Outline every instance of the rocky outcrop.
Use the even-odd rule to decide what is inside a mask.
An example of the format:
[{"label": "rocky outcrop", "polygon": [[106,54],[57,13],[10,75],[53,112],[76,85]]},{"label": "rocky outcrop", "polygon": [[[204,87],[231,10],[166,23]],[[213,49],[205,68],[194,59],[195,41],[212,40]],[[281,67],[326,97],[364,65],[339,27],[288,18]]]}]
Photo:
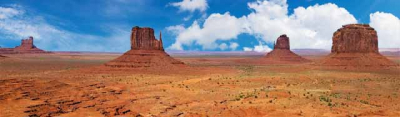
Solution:
[{"label": "rocky outcrop", "polygon": [[34,40],[32,36],[27,39],[22,39],[21,41],[21,45],[14,48],[0,48],[0,54],[27,54],[44,53],[50,53],[48,52],[47,52],[38,48],[34,45]]},{"label": "rocky outcrop", "polygon": [[160,35],[160,40],[157,40],[154,35],[154,30],[150,28],[141,28],[137,26],[133,28],[132,27],[131,42],[131,50],[128,51],[121,56],[105,64],[106,66],[113,67],[135,68],[154,67],[160,67],[177,66],[185,64],[169,56],[164,50],[162,43],[161,32]]},{"label": "rocky outcrop", "polygon": [[274,50],[268,53],[263,60],[273,61],[276,63],[301,63],[310,62],[310,61],[294,53],[290,50],[290,43],[289,38],[285,35],[281,35],[277,40],[276,44],[274,44]]},{"label": "rocky outcrop", "polygon": [[332,45],[331,54],[322,61],[321,65],[338,66],[363,66],[361,67],[370,66],[392,66],[397,65],[392,62],[385,57],[380,54],[378,50],[378,39],[377,32],[373,28],[368,25],[362,24],[350,24],[343,26],[334,33],[332,41],[333,41]]},{"label": "rocky outcrop", "polygon": [[160,40],[157,40],[154,35],[154,30],[150,28],[146,27],[145,28],[141,28],[137,26],[136,25],[133,29],[132,27],[131,40],[131,50],[163,50],[161,51],[165,50],[163,49],[161,33],[160,34]]},{"label": "rocky outcrop", "polygon": [[355,24],[349,24],[351,25],[346,25],[341,28],[334,33],[333,38],[333,42],[331,52],[334,53],[379,53],[378,50],[378,39],[376,31],[371,27],[369,25]]},{"label": "rocky outcrop", "polygon": [[285,35],[281,35],[277,40],[274,46],[274,49],[283,49],[290,50],[290,46],[289,39],[287,36],[288,35],[283,34]]}]

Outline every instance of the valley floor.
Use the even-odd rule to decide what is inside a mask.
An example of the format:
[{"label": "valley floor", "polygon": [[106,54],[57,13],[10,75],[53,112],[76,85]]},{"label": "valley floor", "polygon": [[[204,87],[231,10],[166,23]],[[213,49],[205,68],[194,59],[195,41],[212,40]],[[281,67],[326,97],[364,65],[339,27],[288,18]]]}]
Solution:
[{"label": "valley floor", "polygon": [[[312,63],[292,65],[262,65],[241,63],[241,61],[258,58],[250,57],[181,57],[176,58],[188,64],[188,68],[182,69],[136,70],[123,69],[119,70],[105,69],[98,67],[120,55],[114,54],[62,54],[30,55],[7,55],[8,58],[0,60],[0,117],[43,116],[83,117],[92,116],[188,116],[298,116],[314,116],[318,117],[345,116],[400,116],[400,67],[379,69],[357,70],[347,70],[327,69],[313,65]],[[388,58],[400,64],[400,57],[393,56]],[[317,62],[322,57],[316,56],[305,57]]]}]

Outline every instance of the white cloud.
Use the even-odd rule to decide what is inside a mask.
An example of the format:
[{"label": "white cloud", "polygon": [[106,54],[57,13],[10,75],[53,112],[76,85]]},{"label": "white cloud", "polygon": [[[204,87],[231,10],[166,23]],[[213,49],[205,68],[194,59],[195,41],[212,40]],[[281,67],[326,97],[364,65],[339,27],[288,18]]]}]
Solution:
[{"label": "white cloud", "polygon": [[224,50],[228,48],[228,45],[225,43],[223,43],[219,45],[220,50]]},{"label": "white cloud", "polygon": [[[50,24],[42,17],[34,15],[28,14],[22,7],[16,6],[10,7],[0,7],[0,16],[7,16],[0,19],[0,35],[4,36],[8,39],[20,40],[29,36],[33,36],[35,40],[35,45],[42,49],[48,50],[67,51],[118,51],[120,52],[129,49],[129,45],[125,44],[129,42],[129,31],[124,31],[119,28],[115,28],[109,27],[112,33],[109,37],[104,37],[93,35],[75,33],[55,26]],[[120,46],[125,45],[127,46]]]},{"label": "white cloud", "polygon": [[292,48],[315,48],[330,49],[332,42],[332,36],[334,31],[335,31],[343,25],[357,22],[355,18],[347,11],[343,8],[341,8],[334,4],[329,3],[327,4],[310,6],[306,8],[302,7],[294,8],[294,14],[288,15],[286,0],[282,0],[285,2],[279,1],[260,1],[249,3],[249,7],[255,11],[248,15],[247,18],[253,35],[260,37],[264,42],[270,43],[274,41],[282,34],[287,34],[290,39]]},{"label": "white cloud", "polygon": [[261,41],[259,44],[260,45],[254,46],[254,51],[259,52],[269,52],[273,49],[270,48],[266,45],[262,45]]},{"label": "white cloud", "polygon": [[12,17],[19,14],[24,13],[21,11],[19,11],[13,8],[10,8],[0,7],[0,20],[2,19],[6,19],[10,17]]},{"label": "white cloud", "polygon": [[243,50],[245,51],[249,51],[262,52],[263,53],[272,51],[272,49],[266,45],[263,45],[261,41],[259,41],[259,45],[255,45],[253,48],[249,47],[244,47]]},{"label": "white cloud", "polygon": [[230,49],[232,50],[236,50],[237,48],[238,46],[239,48],[239,44],[235,42],[231,42],[229,46]]},{"label": "white cloud", "polygon": [[378,42],[378,47],[381,48],[400,48],[400,19],[393,15],[389,13],[379,12],[375,12],[377,13],[370,14],[370,25],[377,31],[379,43]]},{"label": "white cloud", "polygon": [[249,47],[243,47],[243,50],[246,51],[253,51],[253,48]]},{"label": "white cloud", "polygon": [[182,24],[180,25],[170,26],[166,28],[166,30],[172,32],[172,34],[177,35],[185,30],[185,28]]},{"label": "white cloud", "polygon": [[204,12],[208,7],[207,1],[205,0],[184,0],[180,2],[171,3],[171,5],[179,8],[181,12],[182,11],[188,11],[193,12],[197,10],[201,12]]},{"label": "white cloud", "polygon": [[[345,9],[331,3],[320,5],[309,6],[308,8],[300,7],[294,9],[294,13],[289,15],[288,12],[288,6],[285,0],[260,0],[248,3],[248,7],[253,11],[249,14],[239,18],[232,16],[228,12],[224,14],[215,13],[210,15],[205,21],[201,28],[200,24],[196,21],[190,26],[179,33],[174,44],[169,49],[183,49],[181,45],[190,46],[193,44],[201,45],[205,49],[216,49],[216,40],[229,41],[237,38],[238,35],[245,33],[252,35],[266,43],[271,43],[277,39],[282,34],[287,34],[291,40],[291,48],[310,48],[329,49],[331,48],[333,32],[345,24],[357,23],[357,20]],[[266,49],[262,46],[258,45],[259,50]]]},{"label": "white cloud", "polygon": [[175,43],[168,48],[170,49],[181,50],[183,49],[182,45],[190,46],[193,44],[200,45],[206,50],[210,50],[218,48],[217,40],[226,41],[233,39],[236,39],[239,34],[245,32],[245,18],[238,18],[231,16],[228,12],[224,14],[211,14],[205,21],[202,27],[195,20],[191,26],[182,30],[181,26],[171,26],[167,29],[174,32],[180,32],[177,37]]}]

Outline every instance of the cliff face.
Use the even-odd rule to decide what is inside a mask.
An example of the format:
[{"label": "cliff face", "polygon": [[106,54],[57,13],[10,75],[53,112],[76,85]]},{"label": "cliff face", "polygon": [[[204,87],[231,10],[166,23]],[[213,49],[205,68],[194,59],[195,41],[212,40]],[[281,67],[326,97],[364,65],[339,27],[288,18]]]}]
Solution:
[{"label": "cliff face", "polygon": [[150,28],[141,28],[136,26],[132,28],[132,32],[130,40],[131,40],[131,50],[128,51],[121,56],[105,64],[106,65],[104,66],[122,68],[120,67],[127,68],[144,68],[167,67],[172,67],[176,65],[183,65],[184,63],[175,59],[171,57],[164,51],[162,43],[161,32],[160,35],[160,40],[157,40],[154,36],[154,30]]},{"label": "cliff face", "polygon": [[274,44],[274,49],[283,49],[290,50],[290,46],[289,39],[286,35],[281,35],[277,40],[275,46]]},{"label": "cliff face", "polygon": [[341,28],[334,33],[333,38],[333,45],[331,51],[333,53],[379,53],[378,50],[378,41],[377,32],[372,28],[368,25],[356,24],[349,24],[351,25],[346,25]]},{"label": "cliff face", "polygon": [[345,25],[341,28],[336,31],[333,35],[332,41],[333,41],[332,47],[331,54],[323,60],[321,62],[322,65],[333,66],[342,66],[349,67],[347,66],[358,67],[368,67],[370,66],[375,68],[385,66],[396,66],[397,64],[391,61],[385,57],[380,54],[378,50],[378,41],[377,32],[373,28],[368,25],[360,24],[348,24],[350,25]]},{"label": "cliff face", "polygon": [[162,44],[161,32],[160,35],[160,40],[157,40],[154,35],[154,30],[150,28],[144,27],[146,28],[141,28],[137,26],[133,28],[132,27],[131,42],[131,49],[134,50],[164,50]]}]

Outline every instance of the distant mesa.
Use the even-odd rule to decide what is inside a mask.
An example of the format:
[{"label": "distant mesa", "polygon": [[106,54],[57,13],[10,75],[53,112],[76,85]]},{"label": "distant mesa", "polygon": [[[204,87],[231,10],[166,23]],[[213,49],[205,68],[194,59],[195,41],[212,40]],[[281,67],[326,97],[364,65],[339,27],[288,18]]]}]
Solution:
[{"label": "distant mesa", "polygon": [[396,64],[380,54],[378,50],[378,39],[377,32],[373,28],[368,25],[364,24],[351,24],[347,25],[344,25],[333,34],[333,42],[331,52],[332,53],[321,62],[322,65],[335,66],[392,66],[396,65]]},{"label": "distant mesa", "polygon": [[271,61],[287,63],[303,63],[310,62],[310,61],[294,53],[290,50],[290,45],[289,38],[284,34],[279,37],[274,45],[274,49],[265,56],[263,60],[267,60]]},{"label": "distant mesa", "polygon": [[21,41],[21,45],[14,48],[0,48],[0,54],[28,54],[45,53],[49,53],[51,52],[47,52],[38,48],[34,45],[34,40],[32,36],[31,36],[27,39],[22,39]]},{"label": "distant mesa", "polygon": [[158,40],[155,38],[153,29],[148,27],[142,28],[136,26],[132,28],[131,39],[130,37],[131,43],[131,50],[128,51],[121,56],[105,64],[106,66],[113,67],[133,68],[154,67],[164,67],[180,65],[184,65],[184,63],[173,58],[168,55],[164,50],[162,42],[161,31],[160,34],[160,39]]}]

